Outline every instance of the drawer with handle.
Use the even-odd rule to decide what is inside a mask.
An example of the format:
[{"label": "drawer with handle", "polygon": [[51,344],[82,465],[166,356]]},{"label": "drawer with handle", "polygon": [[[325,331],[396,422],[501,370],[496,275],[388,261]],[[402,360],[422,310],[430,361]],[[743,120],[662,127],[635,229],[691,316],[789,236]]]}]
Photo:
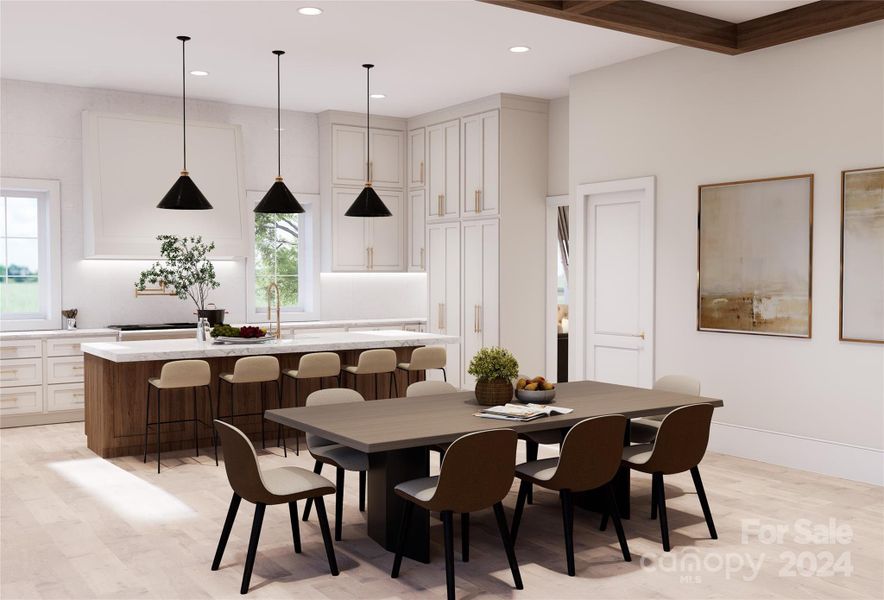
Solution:
[{"label": "drawer with handle", "polygon": [[37,339],[35,340],[19,340],[5,341],[0,344],[0,359],[30,358],[34,358],[42,356],[42,340]]},{"label": "drawer with handle", "polygon": [[106,336],[102,337],[86,337],[70,338],[46,339],[46,357],[65,356],[82,356],[81,344],[85,343],[102,342],[116,342],[117,338],[113,336]]},{"label": "drawer with handle", "polygon": [[43,381],[42,362],[42,358],[28,358],[24,359],[5,359],[0,362],[0,387],[40,385]]},{"label": "drawer with handle", "polygon": [[83,384],[54,384],[47,386],[47,398],[46,407],[48,412],[68,410],[84,409],[85,396]]},{"label": "drawer with handle", "polygon": [[38,413],[42,412],[43,404],[43,387],[39,385],[23,387],[7,388],[0,389],[0,415],[5,415],[31,413]]},{"label": "drawer with handle", "polygon": [[50,384],[63,383],[74,383],[83,381],[85,365],[82,357],[54,357],[46,359],[46,382]]}]

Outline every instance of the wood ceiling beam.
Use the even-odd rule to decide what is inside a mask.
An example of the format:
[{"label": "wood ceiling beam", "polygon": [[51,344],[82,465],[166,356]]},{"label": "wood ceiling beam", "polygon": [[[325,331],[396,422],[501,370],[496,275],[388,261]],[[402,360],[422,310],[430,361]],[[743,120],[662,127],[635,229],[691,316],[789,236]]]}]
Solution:
[{"label": "wood ceiling beam", "polygon": [[884,19],[884,0],[822,0],[748,21],[738,24],[641,0],[478,0],[483,2],[571,21],[731,55],[736,55]]}]

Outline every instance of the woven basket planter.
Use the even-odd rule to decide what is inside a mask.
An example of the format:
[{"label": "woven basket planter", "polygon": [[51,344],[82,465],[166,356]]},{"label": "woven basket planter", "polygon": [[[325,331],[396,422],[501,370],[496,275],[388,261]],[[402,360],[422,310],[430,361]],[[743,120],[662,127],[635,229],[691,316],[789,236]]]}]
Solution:
[{"label": "woven basket planter", "polygon": [[480,381],[476,383],[475,393],[478,404],[488,406],[502,405],[511,401],[513,397],[513,386],[511,382],[503,379],[489,381]]}]

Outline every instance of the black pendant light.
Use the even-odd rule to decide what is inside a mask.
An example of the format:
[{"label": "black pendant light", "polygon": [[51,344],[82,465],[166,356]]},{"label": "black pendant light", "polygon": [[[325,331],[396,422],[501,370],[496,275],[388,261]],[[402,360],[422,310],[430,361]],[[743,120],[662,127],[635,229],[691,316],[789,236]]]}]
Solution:
[{"label": "black pendant light", "polygon": [[[387,217],[392,216],[392,214],[372,187],[372,183],[369,176],[364,188],[353,203],[346,212],[345,215],[351,217]],[[370,140],[370,69],[375,66],[371,64],[363,64],[362,66],[366,69],[367,87],[366,130],[366,142],[367,146],[366,163],[366,168],[370,169],[370,149],[371,145]]]},{"label": "black pendant light", "polygon": [[280,73],[280,56],[286,52],[274,49],[273,54],[277,55],[277,117],[278,123],[277,127],[278,149],[278,174],[274,183],[253,211],[257,213],[272,213],[277,214],[304,213],[305,209],[300,204],[284,183],[281,174],[281,126]]},{"label": "black pendant light", "polygon": [[179,178],[156,207],[163,209],[188,210],[204,210],[213,208],[189,176],[186,166],[186,105],[185,84],[186,80],[185,61],[185,43],[192,38],[186,36],[176,36],[182,43],[182,110],[183,132],[183,167]]}]

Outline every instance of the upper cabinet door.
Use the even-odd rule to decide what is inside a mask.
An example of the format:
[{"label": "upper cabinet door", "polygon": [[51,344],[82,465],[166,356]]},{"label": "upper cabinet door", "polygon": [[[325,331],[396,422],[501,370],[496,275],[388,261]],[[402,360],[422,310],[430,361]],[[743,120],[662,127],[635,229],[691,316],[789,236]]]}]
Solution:
[{"label": "upper cabinet door", "polygon": [[377,193],[393,215],[389,217],[384,217],[360,219],[352,219],[365,221],[370,230],[368,261],[368,271],[399,271],[404,270],[404,200],[402,191],[383,190],[377,189]]},{"label": "upper cabinet door", "polygon": [[333,185],[348,185],[363,186],[367,178],[366,149],[366,131],[363,127],[334,124],[332,128],[332,169]]},{"label": "upper cabinet door", "polygon": [[404,176],[405,132],[373,128],[371,132],[371,152],[369,168],[370,178],[375,187],[386,187],[399,188],[403,187]]},{"label": "upper cabinet door", "polygon": [[460,146],[459,142],[460,132],[459,120],[454,120],[427,128],[427,186],[428,190],[427,209],[427,220],[432,221],[459,217],[460,195]]},{"label": "upper cabinet door", "polygon": [[348,217],[344,214],[361,191],[361,188],[332,188],[332,265],[334,271],[368,271],[370,256],[368,239],[369,219]]},{"label": "upper cabinet door", "polygon": [[495,110],[463,119],[462,124],[462,155],[463,171],[462,216],[492,216],[497,214],[499,209],[499,112]]},{"label": "upper cabinet door", "polygon": [[408,183],[409,187],[424,187],[426,180],[426,165],[425,161],[426,151],[426,134],[424,128],[409,131],[408,138]]},{"label": "upper cabinet door", "polygon": [[426,267],[426,240],[425,217],[425,189],[417,189],[409,191],[409,214],[408,271],[424,271]]}]

